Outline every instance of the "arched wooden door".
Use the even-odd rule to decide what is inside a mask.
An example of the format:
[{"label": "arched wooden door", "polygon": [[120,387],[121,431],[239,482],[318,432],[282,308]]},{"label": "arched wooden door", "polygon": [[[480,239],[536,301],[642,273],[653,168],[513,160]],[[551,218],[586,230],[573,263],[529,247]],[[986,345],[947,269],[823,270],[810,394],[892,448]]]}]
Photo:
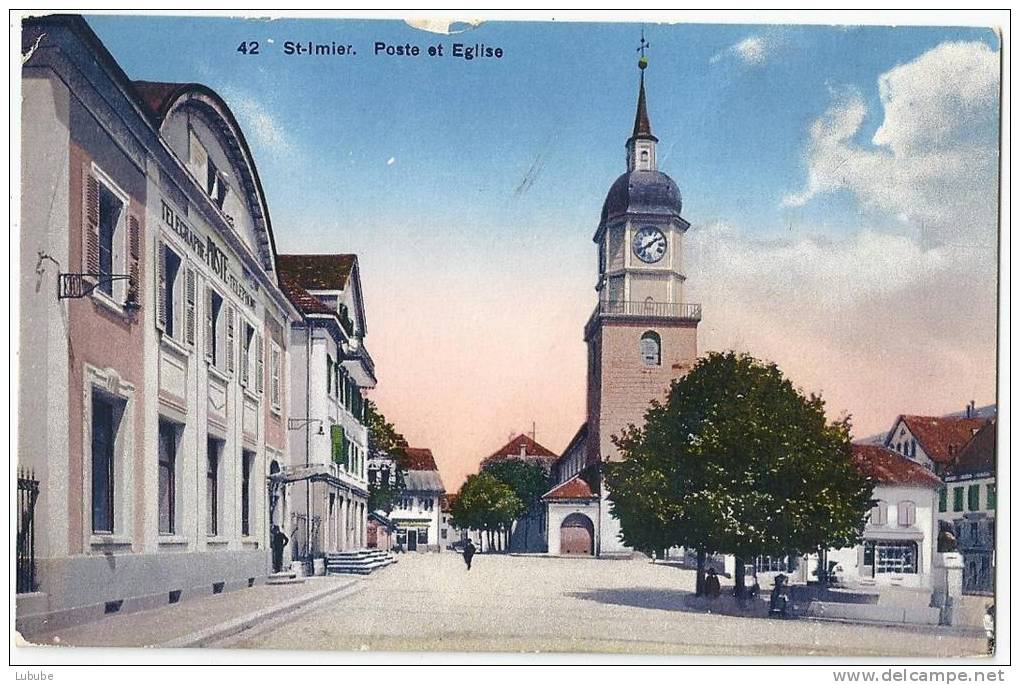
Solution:
[{"label": "arched wooden door", "polygon": [[585,514],[573,513],[564,519],[560,529],[560,554],[569,555],[594,555],[594,527],[592,522]]}]

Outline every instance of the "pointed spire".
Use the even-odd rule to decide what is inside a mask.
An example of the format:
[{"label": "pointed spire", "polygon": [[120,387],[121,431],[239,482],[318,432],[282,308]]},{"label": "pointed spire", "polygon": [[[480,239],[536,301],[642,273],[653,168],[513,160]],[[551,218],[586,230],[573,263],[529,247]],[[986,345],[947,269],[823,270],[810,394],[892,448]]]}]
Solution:
[{"label": "pointed spire", "polygon": [[647,111],[646,98],[643,75],[644,75],[644,66],[641,66],[640,86],[635,121],[632,138],[654,138],[651,131],[650,123]]},{"label": "pointed spire", "polygon": [[630,140],[643,139],[658,140],[652,133],[649,119],[647,111],[646,98],[644,83],[644,72],[648,65],[648,60],[645,54],[645,49],[650,45],[645,39],[643,29],[642,30],[640,46],[638,50],[641,54],[638,64],[640,72],[640,81],[639,94],[633,132]]}]

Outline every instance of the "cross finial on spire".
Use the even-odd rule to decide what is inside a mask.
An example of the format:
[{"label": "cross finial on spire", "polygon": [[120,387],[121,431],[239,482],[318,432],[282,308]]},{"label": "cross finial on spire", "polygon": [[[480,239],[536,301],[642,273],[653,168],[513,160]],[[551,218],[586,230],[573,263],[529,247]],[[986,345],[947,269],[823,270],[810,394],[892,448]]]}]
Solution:
[{"label": "cross finial on spire", "polygon": [[650,43],[647,42],[644,36],[644,31],[642,26],[639,47],[637,51],[640,52],[641,56],[638,63],[640,69],[643,70],[647,67],[648,61],[645,52],[646,48],[650,47]]}]

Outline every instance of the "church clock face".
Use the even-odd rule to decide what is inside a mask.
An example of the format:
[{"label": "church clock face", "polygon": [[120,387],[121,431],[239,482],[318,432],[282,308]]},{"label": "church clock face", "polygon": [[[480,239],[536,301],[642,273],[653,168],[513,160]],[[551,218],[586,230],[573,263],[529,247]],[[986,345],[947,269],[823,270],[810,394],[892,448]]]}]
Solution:
[{"label": "church clock face", "polygon": [[634,236],[632,245],[634,254],[642,261],[646,263],[656,263],[664,256],[667,244],[665,236],[661,230],[653,226],[645,226],[637,231]]}]

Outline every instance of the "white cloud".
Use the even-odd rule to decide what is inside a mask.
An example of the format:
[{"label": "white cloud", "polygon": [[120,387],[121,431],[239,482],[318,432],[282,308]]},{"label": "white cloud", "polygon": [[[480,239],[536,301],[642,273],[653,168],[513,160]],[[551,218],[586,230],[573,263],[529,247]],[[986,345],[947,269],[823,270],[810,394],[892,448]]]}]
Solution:
[{"label": "white cloud", "polygon": [[978,242],[987,245],[995,242],[998,165],[997,129],[999,77],[999,54],[980,41],[943,43],[906,64],[894,68],[877,79],[883,119],[868,145],[856,141],[869,113],[862,94],[854,89],[838,93],[832,106],[810,126],[806,156],[807,178],[802,189],[783,198],[785,206],[800,206],[828,192],[844,189],[854,194],[861,204],[914,225],[926,241]]},{"label": "white cloud", "polygon": [[704,303],[704,318],[699,329],[699,350],[739,349],[776,362],[799,387],[824,394],[833,417],[845,411],[854,415],[860,436],[883,430],[897,413],[935,413],[960,409],[967,400],[994,401],[996,366],[996,279],[994,247],[927,246],[913,237],[866,229],[839,241],[807,234],[762,238],[734,226],[713,224],[690,231],[685,258],[690,270],[686,298]]},{"label": "white cloud", "polygon": [[255,146],[277,155],[288,155],[296,152],[296,145],[284,126],[272,112],[260,101],[236,90],[226,89],[223,97],[242,126],[245,136],[254,142]]},{"label": "white cloud", "polygon": [[761,36],[749,36],[717,53],[710,58],[710,63],[716,63],[727,57],[732,57],[745,65],[752,66],[759,66],[763,64],[771,53],[774,46],[774,42]]}]

